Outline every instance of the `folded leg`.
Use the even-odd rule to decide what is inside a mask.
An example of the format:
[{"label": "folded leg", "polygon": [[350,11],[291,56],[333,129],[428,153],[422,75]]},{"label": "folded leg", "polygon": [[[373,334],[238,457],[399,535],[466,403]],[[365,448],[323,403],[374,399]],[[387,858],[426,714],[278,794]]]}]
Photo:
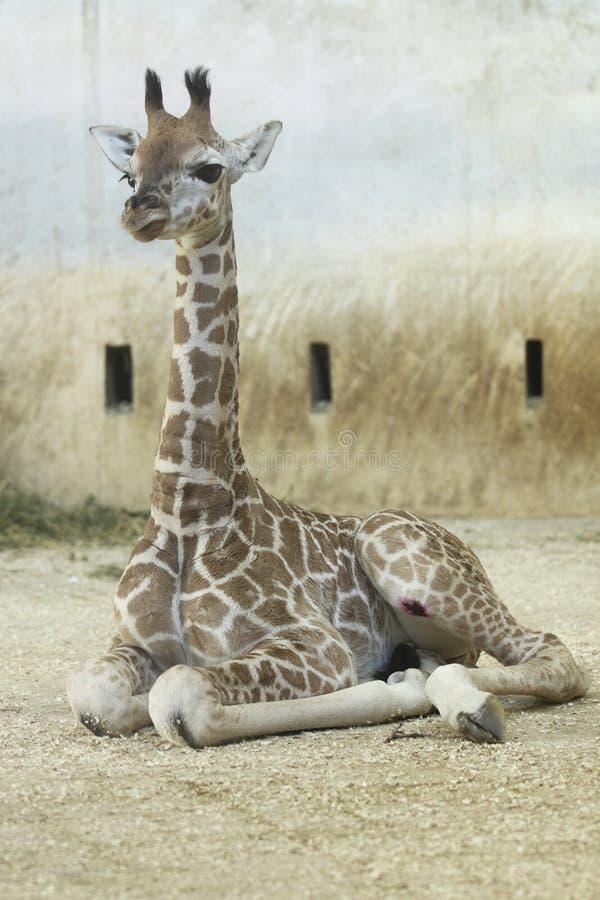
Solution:
[{"label": "folded leg", "polygon": [[[427,694],[444,719],[465,736],[476,741],[502,740],[504,736],[504,716],[502,707],[492,694],[527,694],[555,702],[562,702],[584,694],[590,685],[587,676],[579,669],[569,651],[554,634],[530,630],[519,624],[498,598],[479,560],[467,546],[440,526],[407,513],[390,510],[376,514],[365,521],[357,533],[356,550],[360,564],[382,597],[394,610],[404,630],[417,646],[439,653],[450,664],[437,667],[427,682]],[[454,661],[476,659],[479,651],[485,651],[503,664],[501,669],[468,669]]]},{"label": "folded leg", "polygon": [[[151,689],[149,701],[150,714],[159,734],[172,743],[200,747],[263,735],[311,729],[343,727],[378,723],[402,716],[425,714],[432,706],[425,693],[425,677],[419,670],[407,670],[402,682],[390,685],[377,681],[347,687],[346,666],[332,664],[326,672],[321,672],[320,694],[311,696],[308,673],[314,670],[304,662],[316,652],[314,648],[295,644],[291,657],[289,645],[267,643],[258,647],[246,657],[208,668],[176,666],[166,671]],[[266,684],[272,702],[264,702]],[[339,652],[348,653],[340,642]]]},{"label": "folded leg", "polygon": [[128,736],[141,728],[152,724],[148,709],[148,691],[160,673],[150,656],[144,651],[136,647],[115,643],[107,655],[87,662],[67,679],[67,691],[68,699],[76,719],[96,735]]}]

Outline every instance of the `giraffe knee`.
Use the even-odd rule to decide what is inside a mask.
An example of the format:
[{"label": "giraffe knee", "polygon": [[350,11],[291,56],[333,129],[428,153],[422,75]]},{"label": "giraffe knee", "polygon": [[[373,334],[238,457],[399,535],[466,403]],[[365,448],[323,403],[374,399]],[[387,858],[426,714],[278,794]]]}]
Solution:
[{"label": "giraffe knee", "polygon": [[133,731],[127,715],[130,698],[129,686],[111,672],[106,671],[93,660],[67,678],[67,697],[76,720],[97,736],[128,736]]},{"label": "giraffe knee", "polygon": [[185,665],[177,665],[167,670],[157,680],[149,693],[149,713],[155,727],[161,736],[172,744],[197,748],[219,744],[225,740],[222,729],[223,718],[221,701],[217,691],[205,677],[197,670]]}]

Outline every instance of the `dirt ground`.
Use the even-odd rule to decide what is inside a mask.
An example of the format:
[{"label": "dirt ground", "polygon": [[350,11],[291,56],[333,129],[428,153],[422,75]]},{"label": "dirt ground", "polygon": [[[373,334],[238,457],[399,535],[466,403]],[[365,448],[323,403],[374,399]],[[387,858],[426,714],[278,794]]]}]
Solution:
[{"label": "dirt ground", "polygon": [[1,634],[0,759],[0,891],[3,898],[55,897],[164,898],[378,898],[499,897],[590,898],[600,896],[599,723],[600,519],[445,521],[478,551],[501,595],[523,622],[557,632],[593,673],[594,684],[587,698],[560,707],[507,702],[508,742],[499,746],[475,746],[456,737],[435,716],[405,722],[393,742],[394,725],[275,737],[200,751],[170,748],[149,730],[130,740],[96,738],[73,724],[63,690],[67,673],[81,661],[104,650],[110,631],[114,570],[126,562],[128,547],[7,551],[0,555],[3,626]]}]

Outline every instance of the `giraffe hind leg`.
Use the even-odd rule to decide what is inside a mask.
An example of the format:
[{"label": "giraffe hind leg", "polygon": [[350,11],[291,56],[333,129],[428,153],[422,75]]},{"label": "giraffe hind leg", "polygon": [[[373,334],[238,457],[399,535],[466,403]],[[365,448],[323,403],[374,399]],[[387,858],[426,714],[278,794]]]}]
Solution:
[{"label": "giraffe hind leg", "polygon": [[[498,599],[477,557],[464,543],[441,527],[406,513],[390,510],[377,514],[364,521],[356,535],[356,550],[359,563],[379,593],[395,612],[404,630],[417,646],[439,653],[448,664],[435,669],[427,683],[427,694],[444,719],[467,738],[477,741],[503,740],[505,715],[494,694],[528,694],[559,703],[585,693],[589,683],[567,649],[555,635],[524,629]],[[483,650],[501,662],[502,668],[469,670],[456,662],[475,657]]]}]

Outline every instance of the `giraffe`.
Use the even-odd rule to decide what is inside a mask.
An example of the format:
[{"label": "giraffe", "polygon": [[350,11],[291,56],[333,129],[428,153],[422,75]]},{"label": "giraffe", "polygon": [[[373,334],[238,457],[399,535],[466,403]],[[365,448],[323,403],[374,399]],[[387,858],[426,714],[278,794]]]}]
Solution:
[{"label": "giraffe", "polygon": [[[557,636],[522,627],[501,603],[474,552],[443,527],[407,512],[389,508],[364,518],[313,513],[271,497],[253,476],[245,463],[238,432],[238,305],[230,187],[244,174],[262,170],[283,126],[270,120],[237,140],[226,141],[212,128],[208,71],[201,67],[184,74],[191,103],[180,118],[165,112],[160,78],[148,69],[145,83],[146,137],[129,128],[102,125],[89,129],[101,148],[133,190],[122,212],[122,224],[138,241],[175,240],[176,296],[168,392],[154,467],[149,520],[131,555],[116,592],[114,637],[107,654],[86,663],[68,678],[67,695],[76,720],[97,735],[127,736],[151,724],[167,742],[196,748],[254,736],[297,730],[376,723],[429,712],[434,706],[453,730],[475,742],[501,742],[505,735],[504,713],[497,694],[527,694],[558,703],[585,694],[590,682]],[[474,666],[482,650],[496,658],[501,666],[481,669]]]}]

